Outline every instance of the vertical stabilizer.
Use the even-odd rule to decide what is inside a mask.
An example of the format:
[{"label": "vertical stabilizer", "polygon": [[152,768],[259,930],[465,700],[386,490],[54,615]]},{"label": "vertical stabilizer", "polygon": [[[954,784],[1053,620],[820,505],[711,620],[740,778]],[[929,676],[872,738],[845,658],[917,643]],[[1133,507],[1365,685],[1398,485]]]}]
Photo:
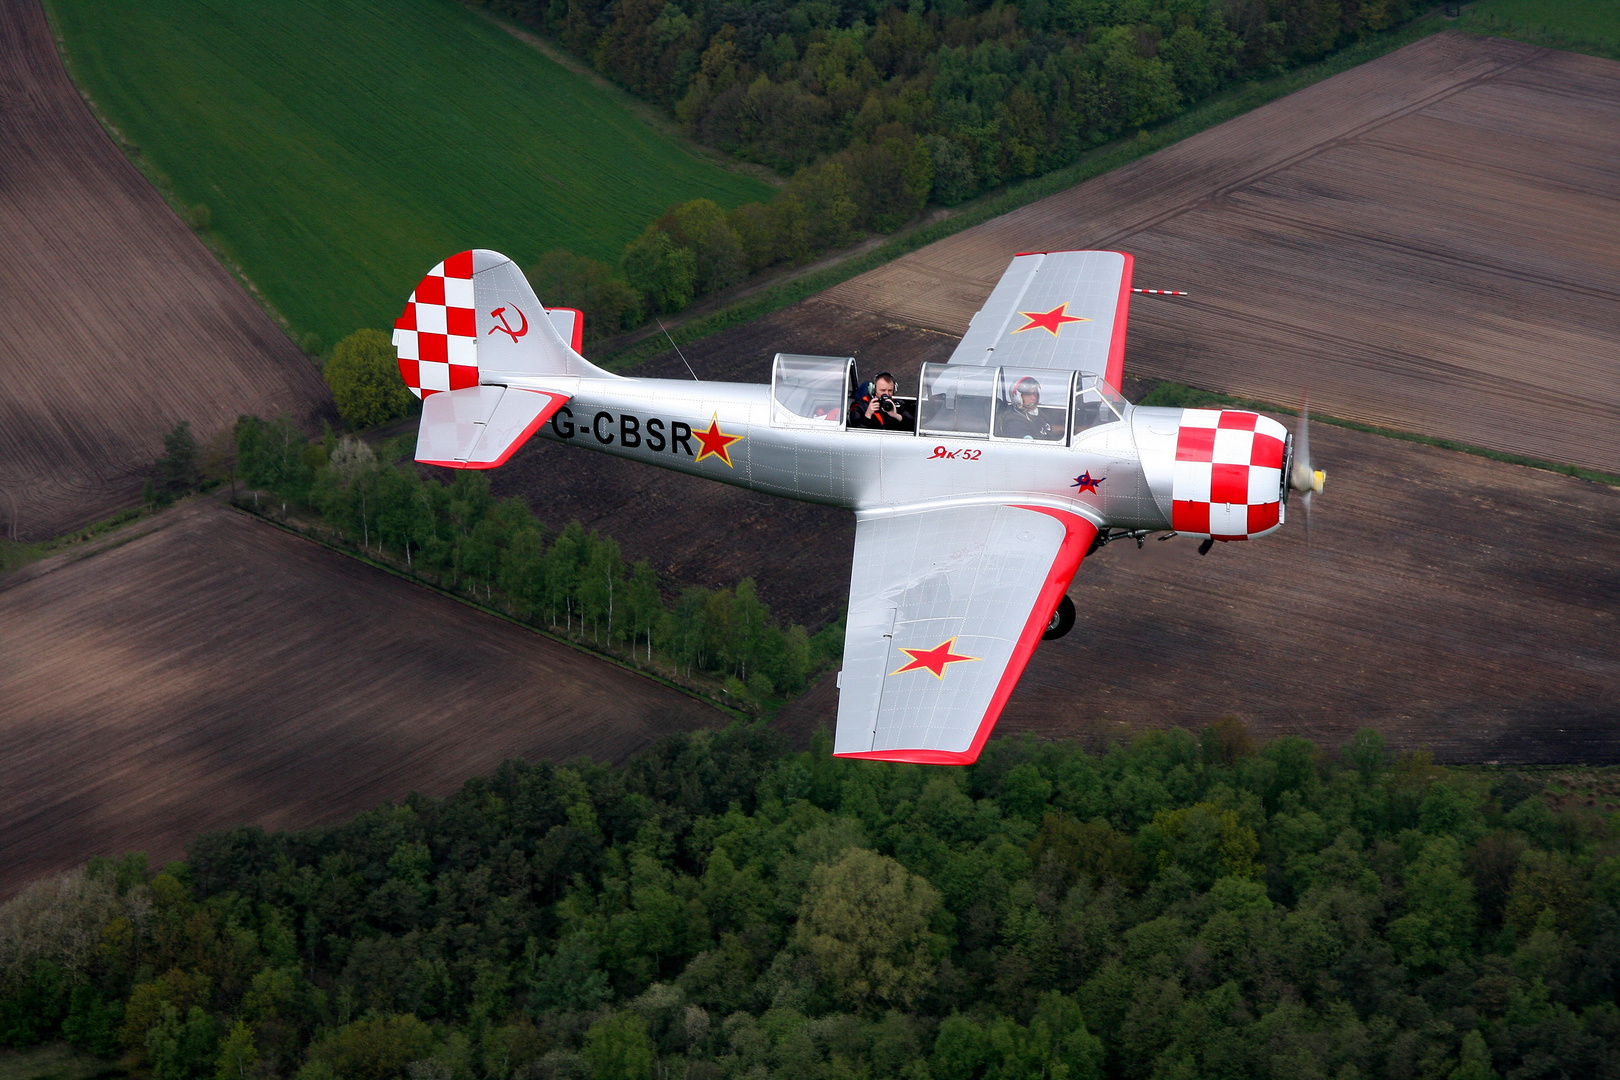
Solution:
[{"label": "vertical stabilizer", "polygon": [[394,340],[403,379],[418,397],[490,384],[503,385],[510,378],[555,376],[570,377],[613,377],[590,363],[575,350],[581,316],[564,308],[556,313],[569,325],[571,341],[564,338],[551,314],[542,304],[515,263],[495,251],[477,249],[456,254],[431,269],[414,290],[395,325]]}]

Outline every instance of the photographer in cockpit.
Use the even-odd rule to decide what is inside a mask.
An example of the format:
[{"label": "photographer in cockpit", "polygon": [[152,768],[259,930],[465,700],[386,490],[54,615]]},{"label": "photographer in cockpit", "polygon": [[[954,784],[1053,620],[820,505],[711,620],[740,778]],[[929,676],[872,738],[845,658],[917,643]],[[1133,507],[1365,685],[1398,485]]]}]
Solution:
[{"label": "photographer in cockpit", "polygon": [[873,380],[860,386],[849,407],[848,427],[902,432],[915,431],[915,418],[904,402],[896,398],[897,383],[892,374],[883,371]]}]

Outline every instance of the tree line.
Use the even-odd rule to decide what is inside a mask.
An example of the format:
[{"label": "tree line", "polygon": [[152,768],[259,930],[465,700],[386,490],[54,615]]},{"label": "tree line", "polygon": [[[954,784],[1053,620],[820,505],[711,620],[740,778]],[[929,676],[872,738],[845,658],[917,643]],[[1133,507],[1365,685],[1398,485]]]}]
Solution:
[{"label": "tree line", "polygon": [[733,702],[745,708],[804,691],[811,674],[842,650],[842,625],[837,621],[813,637],[799,624],[780,625],[747,577],[731,588],[686,587],[670,597],[647,559],[627,564],[616,541],[573,522],[554,532],[536,518],[521,498],[495,499],[483,471],[463,470],[448,484],[421,475],[411,463],[398,464],[399,442],[384,443],[381,455],[363,440],[329,433],[313,444],[289,417],[243,416],[228,436],[203,452],[183,422],[166,439],[167,452],[155,468],[148,495],[159,502],[193,489],[206,479],[247,485],[243,504],[285,518],[292,512],[312,518],[328,540],[394,564],[404,572],[502,609],[519,620],[557,632],[668,677],[716,679]]},{"label": "tree line", "polygon": [[676,311],[767,266],[799,264],[870,232],[892,232],[931,203],[949,207],[997,186],[1068,165],[1087,149],[1163,121],[1235,82],[1274,74],[1406,21],[1423,6],[1413,0],[1049,0],[912,0],[767,0],[483,0],[486,6],[542,31],[622,85],[667,109],[696,140],[793,177],[776,199],[725,211],[706,199],[675,205],[628,245],[619,268],[556,250],[530,271],[543,302],[585,310],[588,332],[603,337],[637,326],[647,314]]},{"label": "tree line", "polygon": [[1440,768],[1423,752],[1389,760],[1378,734],[1365,730],[1334,755],[1299,737],[1254,744],[1240,724],[1224,719],[1197,733],[1151,730],[1093,753],[1074,742],[995,739],[975,766],[957,769],[836,760],[824,732],[807,753],[791,753],[762,725],[668,737],[621,766],[511,762],[443,801],[414,795],[337,826],[277,834],[247,827],[201,836],[158,873],[135,854],[33,884],[0,909],[0,1044],[63,1038],[163,1080],[210,1077],[676,1080],[942,1079],[1395,1078],[1620,1077],[1620,821],[1612,811],[1551,798],[1543,784],[1511,771]]},{"label": "tree line", "polygon": [[[540,29],[634,92],[662,105],[698,140],[791,177],[776,198],[726,210],[707,198],[677,203],[643,229],[615,265],[556,249],[524,269],[542,302],[585,312],[585,332],[593,343],[720,292],[769,267],[799,265],[872,234],[890,232],[914,219],[928,205],[951,206],[1006,183],[1047,173],[1114,138],[1169,119],[1234,82],[1271,75],[1404,22],[1423,6],[1415,0],[1030,0],[1017,4],[971,0],[919,0],[908,5],[852,0],[776,0],[746,4],[722,0],[484,0],[486,6]],[[391,354],[386,333],[366,329],[334,349],[327,374],[345,418],[361,426],[403,414],[410,402],[403,389],[367,373],[372,355]]]}]

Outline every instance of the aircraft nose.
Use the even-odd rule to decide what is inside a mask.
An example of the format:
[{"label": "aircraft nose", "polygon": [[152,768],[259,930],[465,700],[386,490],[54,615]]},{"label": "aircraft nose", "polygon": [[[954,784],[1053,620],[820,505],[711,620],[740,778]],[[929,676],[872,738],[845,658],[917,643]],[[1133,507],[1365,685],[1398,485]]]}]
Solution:
[{"label": "aircraft nose", "polygon": [[1289,434],[1278,421],[1247,410],[1184,409],[1178,424],[1172,478],[1172,528],[1179,533],[1222,540],[1247,540],[1269,533],[1281,525],[1284,460]]}]

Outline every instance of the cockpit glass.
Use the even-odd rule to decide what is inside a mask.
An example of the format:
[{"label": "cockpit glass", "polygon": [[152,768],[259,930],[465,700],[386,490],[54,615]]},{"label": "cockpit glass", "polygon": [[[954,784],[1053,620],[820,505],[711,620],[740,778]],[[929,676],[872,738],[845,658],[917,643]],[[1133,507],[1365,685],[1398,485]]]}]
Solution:
[{"label": "cockpit glass", "polygon": [[773,422],[780,425],[840,428],[844,427],[848,390],[850,357],[825,357],[777,353],[773,368]]},{"label": "cockpit glass", "polygon": [[1065,439],[1072,372],[1066,370],[1002,368],[996,400],[994,435],[999,438],[1062,443]]},{"label": "cockpit glass", "polygon": [[1076,386],[1073,429],[1076,434],[1093,427],[1116,422],[1123,418],[1127,403],[1117,390],[1092,373],[1081,372]]},{"label": "cockpit glass", "polygon": [[926,364],[922,367],[918,430],[924,433],[984,437],[990,432],[992,408],[996,393],[997,369],[973,365]]}]

